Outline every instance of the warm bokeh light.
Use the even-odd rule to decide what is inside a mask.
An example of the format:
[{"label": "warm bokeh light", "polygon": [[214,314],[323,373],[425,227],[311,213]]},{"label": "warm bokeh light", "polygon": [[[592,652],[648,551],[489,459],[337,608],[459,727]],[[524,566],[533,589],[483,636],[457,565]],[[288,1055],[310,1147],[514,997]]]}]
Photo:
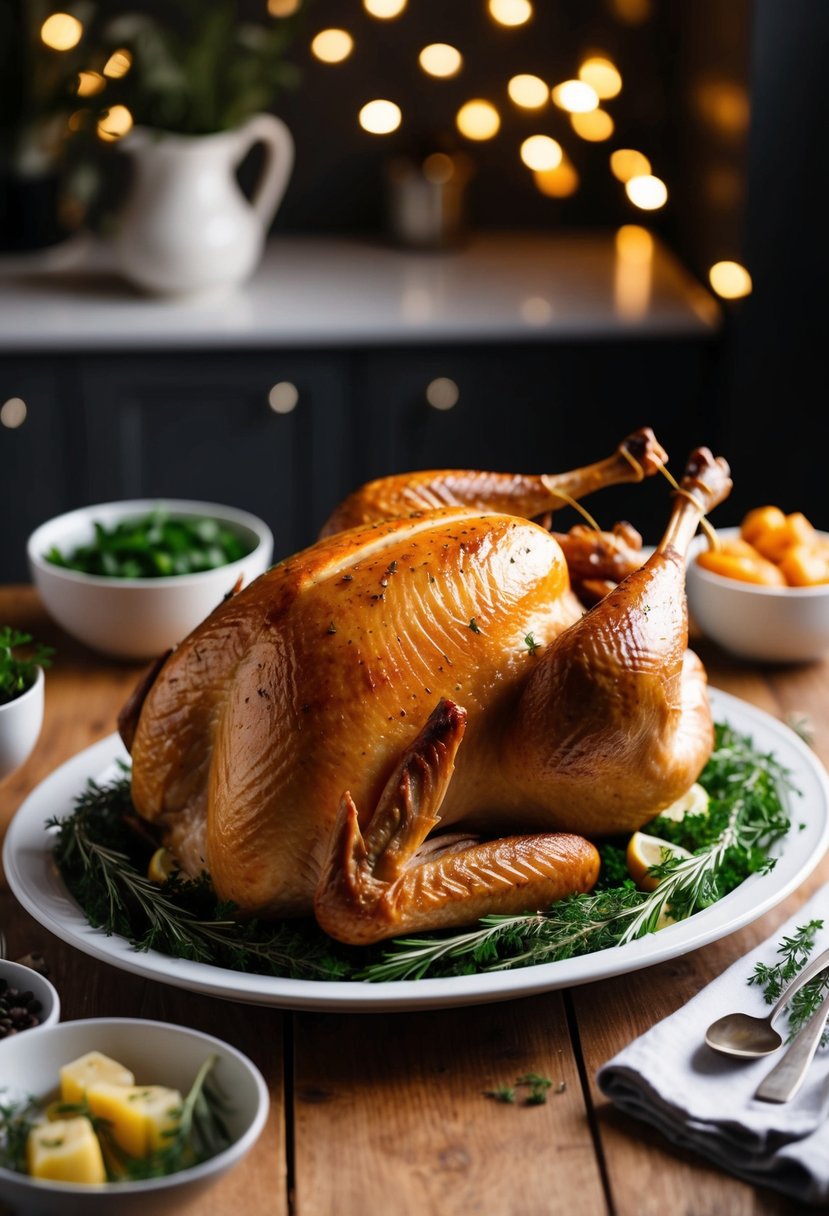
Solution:
[{"label": "warm bokeh light", "polygon": [[580,183],[579,174],[573,165],[565,155],[559,166],[554,169],[534,172],[534,182],[539,191],[546,196],[554,198],[565,198],[574,194],[578,189]]},{"label": "warm bokeh light", "polygon": [[132,54],[128,49],[122,48],[112,53],[103,69],[104,76],[113,79],[119,79],[126,75],[132,66],[133,58]]},{"label": "warm bokeh light", "polygon": [[650,306],[652,292],[654,241],[649,231],[638,225],[632,224],[623,226],[617,230],[615,241],[616,260],[614,270],[614,305],[618,315],[629,321],[639,320],[646,314]]},{"label": "warm bokeh light", "polygon": [[529,137],[522,142],[520,150],[521,159],[526,166],[532,170],[543,171],[555,169],[561,164],[563,157],[563,151],[560,144],[554,139],[546,135],[538,134]]},{"label": "warm bokeh light", "polygon": [[301,0],[268,0],[268,13],[272,16],[280,18],[291,16],[299,10],[301,4]]},{"label": "warm bokeh light", "polygon": [[90,111],[87,107],[73,112],[67,119],[67,126],[70,131],[74,133],[81,131],[86,124],[90,114]]},{"label": "warm bokeh light", "polygon": [[737,262],[725,260],[712,265],[709,271],[709,282],[716,294],[725,299],[736,299],[750,295],[753,286],[751,277],[747,269]]},{"label": "warm bokeh light", "polygon": [[489,0],[488,9],[493,19],[501,25],[512,27],[523,25],[530,20],[533,14],[533,7],[529,0]]},{"label": "warm bokeh light", "polygon": [[637,176],[649,175],[651,171],[651,163],[647,157],[639,151],[625,148],[614,150],[610,156],[610,165],[613,175],[620,181],[624,183]]},{"label": "warm bokeh light", "polygon": [[621,75],[612,61],[602,56],[592,56],[585,60],[579,69],[578,76],[580,80],[592,86],[600,100],[606,100],[614,98],[622,91],[622,80]]},{"label": "warm bokeh light", "polygon": [[520,74],[511,78],[507,85],[509,98],[517,105],[529,109],[535,109],[544,106],[548,101],[550,94],[548,86],[540,77],[530,74]]},{"label": "warm bokeh light", "polygon": [[496,135],[500,127],[500,117],[497,110],[490,102],[480,99],[475,99],[466,103],[461,107],[456,116],[456,124],[459,130],[466,138],[481,141],[489,139]]},{"label": "warm bokeh light", "polygon": [[634,176],[625,185],[625,191],[630,201],[636,206],[644,210],[655,210],[661,208],[667,200],[668,192],[665,183],[659,178],[653,175],[647,174]]},{"label": "warm bokeh light", "polygon": [[106,82],[102,74],[98,72],[89,70],[79,72],[76,90],[77,95],[83,97],[92,96],[100,92],[105,88]]},{"label": "warm bokeh light", "polygon": [[363,0],[363,7],[368,14],[379,19],[391,19],[400,15],[406,6],[407,0]]},{"label": "warm bokeh light", "polygon": [[74,48],[80,41],[83,35],[83,25],[76,17],[68,13],[58,12],[51,15],[43,22],[40,32],[41,41],[49,48],[59,51],[65,51]]},{"label": "warm bokeh light", "polygon": [[106,142],[112,142],[121,138],[129,132],[133,125],[132,115],[126,106],[119,104],[113,106],[102,114],[97,125],[97,133],[100,139]]},{"label": "warm bokeh light", "polygon": [[649,19],[652,13],[652,0],[609,0],[609,5],[612,15],[618,20],[628,25],[633,26],[641,25]]},{"label": "warm bokeh light", "polygon": [[654,241],[650,232],[640,225],[631,224],[621,226],[617,231],[615,237],[615,250],[618,257],[625,262],[632,264],[642,264],[649,263],[653,257],[654,247]]},{"label": "warm bokeh light", "polygon": [[723,79],[704,79],[697,83],[692,92],[692,101],[694,109],[701,120],[713,128],[721,135],[731,139],[740,139],[748,129],[750,117],[750,107],[749,98],[745,88],[737,82]]},{"label": "warm bokeh light", "polygon": [[585,113],[596,109],[599,104],[599,99],[595,89],[584,81],[576,80],[568,80],[554,87],[551,94],[553,102],[559,107],[570,113]]},{"label": "warm bokeh light", "polygon": [[0,407],[0,425],[10,429],[16,429],[25,422],[27,415],[27,407],[25,401],[18,397],[10,397]]},{"label": "warm bokeh light", "polygon": [[361,127],[368,132],[374,134],[387,134],[397,129],[402,121],[402,113],[399,106],[392,102],[384,99],[375,99],[365,104],[359,112],[359,122]]},{"label": "warm bokeh light", "polygon": [[329,28],[319,32],[313,39],[310,45],[313,55],[322,62],[331,64],[343,62],[352,52],[354,43],[352,37],[347,31],[339,28]]},{"label": "warm bokeh light", "polygon": [[426,157],[421,165],[424,178],[433,185],[442,185],[451,180],[455,173],[455,163],[451,156],[444,153],[436,152]]},{"label": "warm bokeh light", "polygon": [[571,124],[574,130],[582,139],[592,142],[600,142],[608,139],[614,134],[615,124],[612,117],[606,110],[598,109],[584,113],[574,113],[570,115]]},{"label": "warm bokeh light", "polygon": [[459,71],[463,62],[462,55],[455,47],[445,43],[435,43],[424,47],[419,54],[418,61],[423,71],[430,75],[441,78],[446,78],[456,75]]}]

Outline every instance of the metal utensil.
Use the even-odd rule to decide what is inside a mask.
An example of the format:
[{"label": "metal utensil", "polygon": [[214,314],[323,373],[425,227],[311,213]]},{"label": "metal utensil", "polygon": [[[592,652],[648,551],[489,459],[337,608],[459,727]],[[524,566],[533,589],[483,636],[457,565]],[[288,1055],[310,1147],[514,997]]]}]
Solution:
[{"label": "metal utensil", "polygon": [[734,1056],[752,1058],[772,1053],[782,1045],[783,1039],[773,1027],[773,1023],[788,1001],[807,983],[829,966],[829,948],[820,954],[794,978],[765,1017],[757,1017],[739,1012],[728,1014],[714,1021],[705,1032],[705,1041],[712,1049]]},{"label": "metal utensil", "polygon": [[755,1091],[754,1097],[767,1102],[784,1103],[793,1098],[801,1086],[822,1037],[829,1012],[829,993],[827,993],[819,1009],[801,1029],[779,1061]]}]

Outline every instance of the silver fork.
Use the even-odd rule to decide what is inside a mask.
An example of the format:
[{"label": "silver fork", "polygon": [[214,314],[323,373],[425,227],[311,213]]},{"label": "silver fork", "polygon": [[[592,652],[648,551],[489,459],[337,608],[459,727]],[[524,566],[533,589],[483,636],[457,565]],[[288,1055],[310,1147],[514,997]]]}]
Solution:
[{"label": "silver fork", "polygon": [[767,1102],[784,1103],[795,1097],[804,1080],[822,1037],[829,1012],[829,992],[827,992],[819,1008],[797,1034],[779,1061],[755,1091],[754,1097]]}]

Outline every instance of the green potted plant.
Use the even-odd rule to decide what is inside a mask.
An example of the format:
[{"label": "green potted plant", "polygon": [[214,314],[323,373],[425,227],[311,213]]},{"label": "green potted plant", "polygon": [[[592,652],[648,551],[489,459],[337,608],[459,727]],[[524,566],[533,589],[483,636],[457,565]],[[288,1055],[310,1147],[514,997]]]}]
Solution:
[{"label": "green potted plant", "polygon": [[50,665],[53,648],[34,643],[30,634],[3,625],[0,629],[0,781],[23,764],[28,758],[38,739],[42,725],[44,708],[44,668]]}]

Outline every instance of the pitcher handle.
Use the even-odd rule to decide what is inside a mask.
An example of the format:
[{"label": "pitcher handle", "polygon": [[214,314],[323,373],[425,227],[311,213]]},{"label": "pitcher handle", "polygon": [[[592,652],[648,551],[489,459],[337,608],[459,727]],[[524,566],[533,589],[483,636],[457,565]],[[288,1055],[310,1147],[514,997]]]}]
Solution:
[{"label": "pitcher handle", "polygon": [[265,231],[269,228],[287,187],[294,163],[294,141],[289,129],[282,120],[268,113],[253,115],[244,126],[241,133],[244,139],[241,160],[256,143],[262,143],[265,150],[265,157],[260,178],[253,191],[250,202]]}]

